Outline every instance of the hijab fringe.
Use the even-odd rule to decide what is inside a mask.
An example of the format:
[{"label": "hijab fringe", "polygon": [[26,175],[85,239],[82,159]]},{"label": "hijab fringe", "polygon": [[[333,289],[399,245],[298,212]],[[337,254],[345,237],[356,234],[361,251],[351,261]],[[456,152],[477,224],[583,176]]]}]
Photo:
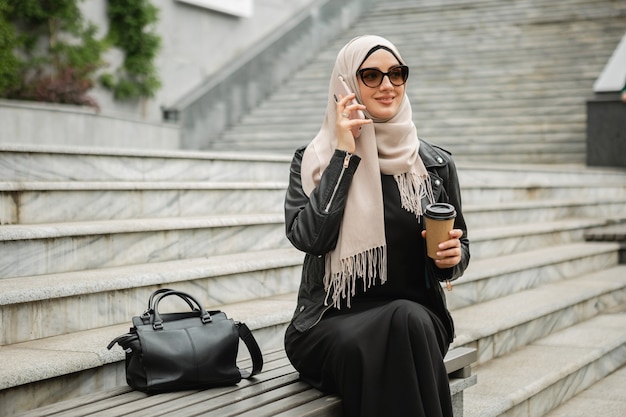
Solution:
[{"label": "hijab fringe", "polygon": [[[324,285],[326,292],[325,304],[328,305],[329,296],[332,300],[334,308],[341,309],[341,299],[346,299],[347,307],[351,308],[351,299],[356,293],[357,277],[363,281],[363,290],[365,291],[372,286],[376,284],[375,277],[379,277],[381,285],[385,283],[387,279],[387,254],[386,245],[370,249],[341,260],[340,262],[341,270],[331,275],[328,272],[324,279]],[[327,256],[325,261],[330,262],[330,256]],[[326,271],[331,271],[327,266]]]},{"label": "hijab fringe", "polygon": [[426,198],[429,203],[433,203],[435,199],[433,193],[430,178],[428,174],[422,176],[415,172],[411,171],[395,175],[394,176],[399,188],[401,200],[402,208],[415,214],[419,218],[423,213],[421,201]]}]

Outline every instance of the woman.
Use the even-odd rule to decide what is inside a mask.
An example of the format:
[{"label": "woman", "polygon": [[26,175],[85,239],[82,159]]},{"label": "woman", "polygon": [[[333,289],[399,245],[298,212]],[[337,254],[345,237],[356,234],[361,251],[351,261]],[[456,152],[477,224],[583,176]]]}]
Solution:
[{"label": "woman", "polygon": [[[408,98],[405,93],[408,69],[394,45],[378,36],[362,36],[352,40],[339,52],[331,77],[326,115],[320,131],[310,144],[296,152],[291,166],[290,181],[285,201],[286,234],[293,245],[306,253],[295,314],[286,332],[285,345],[288,357],[303,379],[320,390],[341,395],[345,416],[452,416],[449,385],[443,359],[454,336],[453,322],[446,307],[440,281],[450,281],[461,276],[469,261],[469,242],[462,212],[459,185],[454,164],[448,153],[418,139]],[[438,260],[426,257],[422,216],[424,207],[431,202],[447,202],[455,206],[457,213],[454,229],[439,247]],[[354,93],[343,95],[338,78],[340,74]],[[349,118],[359,110],[363,111],[366,119]]]}]

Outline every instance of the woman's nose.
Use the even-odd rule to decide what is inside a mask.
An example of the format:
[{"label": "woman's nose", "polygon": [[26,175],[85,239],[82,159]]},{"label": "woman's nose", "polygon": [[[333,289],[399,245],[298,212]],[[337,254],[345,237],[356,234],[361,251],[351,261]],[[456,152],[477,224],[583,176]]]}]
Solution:
[{"label": "woman's nose", "polygon": [[379,88],[384,90],[393,89],[394,86],[393,85],[390,80],[388,75],[383,75],[383,78]]}]

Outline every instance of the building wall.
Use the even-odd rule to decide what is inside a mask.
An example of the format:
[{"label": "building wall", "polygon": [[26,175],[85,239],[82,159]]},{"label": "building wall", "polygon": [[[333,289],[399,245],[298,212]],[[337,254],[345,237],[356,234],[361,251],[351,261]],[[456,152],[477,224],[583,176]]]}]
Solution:
[{"label": "building wall", "polygon": [[[249,17],[233,15],[193,5],[177,0],[150,0],[160,11],[157,31],[162,39],[161,51],[155,62],[163,85],[154,98],[141,102],[126,103],[114,102],[110,93],[98,87],[91,94],[99,103],[104,113],[140,118],[146,121],[161,122],[161,108],[170,106],[179,100],[209,78],[224,66],[269,36],[280,27],[289,23],[290,19],[316,0],[247,0],[252,2],[252,12]],[[80,3],[84,16],[95,23],[100,27],[100,35],[104,36],[108,29],[106,14],[106,0],[89,0]],[[104,57],[110,65],[107,72],[119,65],[123,58],[120,51],[111,51]]]}]

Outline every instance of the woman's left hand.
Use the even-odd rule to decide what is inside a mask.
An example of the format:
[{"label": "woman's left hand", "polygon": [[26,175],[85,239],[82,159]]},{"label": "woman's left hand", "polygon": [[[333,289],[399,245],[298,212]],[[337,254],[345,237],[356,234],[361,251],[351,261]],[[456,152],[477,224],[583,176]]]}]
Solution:
[{"label": "woman's left hand", "polygon": [[[438,268],[443,269],[452,267],[460,263],[462,254],[460,239],[463,235],[463,231],[459,229],[454,229],[449,232],[450,239],[439,244],[439,250],[437,253],[438,259],[435,260],[435,264]],[[422,237],[426,239],[426,231],[422,230]]]}]

